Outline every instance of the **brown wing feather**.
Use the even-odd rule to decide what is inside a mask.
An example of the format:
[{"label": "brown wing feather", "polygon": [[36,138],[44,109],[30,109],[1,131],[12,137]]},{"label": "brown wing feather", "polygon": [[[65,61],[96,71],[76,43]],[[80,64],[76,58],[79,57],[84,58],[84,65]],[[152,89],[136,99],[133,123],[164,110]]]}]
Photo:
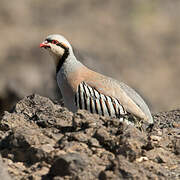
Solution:
[{"label": "brown wing feather", "polygon": [[138,105],[132,100],[120,86],[117,81],[110,78],[104,76],[98,73],[92,71],[91,73],[90,71],[88,77],[84,80],[88,85],[94,88],[101,93],[108,96],[116,98],[121,104],[125,109],[127,112],[131,113],[136,116],[142,119],[147,120],[148,120],[148,118]]}]

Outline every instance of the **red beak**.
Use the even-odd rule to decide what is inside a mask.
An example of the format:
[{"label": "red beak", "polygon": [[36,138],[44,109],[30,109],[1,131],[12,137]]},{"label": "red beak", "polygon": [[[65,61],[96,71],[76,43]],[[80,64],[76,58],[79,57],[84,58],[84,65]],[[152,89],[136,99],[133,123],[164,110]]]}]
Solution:
[{"label": "red beak", "polygon": [[42,47],[46,48],[50,48],[50,46],[44,42],[43,41],[40,45],[40,48],[44,48]]},{"label": "red beak", "polygon": [[44,47],[44,44],[42,42],[40,45],[40,48]]}]

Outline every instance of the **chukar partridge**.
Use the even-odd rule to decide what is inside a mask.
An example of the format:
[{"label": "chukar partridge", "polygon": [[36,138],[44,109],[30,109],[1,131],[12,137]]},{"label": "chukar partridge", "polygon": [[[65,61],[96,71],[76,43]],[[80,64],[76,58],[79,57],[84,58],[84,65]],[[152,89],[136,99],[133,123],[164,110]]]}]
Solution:
[{"label": "chukar partridge", "polygon": [[138,127],[143,121],[149,124],[153,124],[153,119],[151,115],[150,111],[148,107],[142,98],[131,88],[122,82],[119,82],[113,79],[93,71],[89,69],[76,59],[72,47],[68,41],[61,35],[54,34],[48,36],[45,41],[40,44],[40,47],[48,50],[50,54],[53,58],[56,64],[57,82],[62,94],[65,106],[71,111],[75,112],[79,109],[84,109],[89,111],[89,112],[98,114],[104,116],[112,116],[116,117],[120,119],[120,121],[124,121],[129,124],[133,124]]}]

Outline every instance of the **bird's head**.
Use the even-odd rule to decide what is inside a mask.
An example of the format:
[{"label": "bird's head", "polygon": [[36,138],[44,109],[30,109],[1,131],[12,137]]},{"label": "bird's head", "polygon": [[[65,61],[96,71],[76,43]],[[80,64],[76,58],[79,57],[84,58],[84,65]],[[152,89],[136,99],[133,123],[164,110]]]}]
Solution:
[{"label": "bird's head", "polygon": [[52,56],[55,61],[56,65],[60,62],[58,61],[64,60],[68,57],[71,52],[72,54],[72,48],[69,42],[62,36],[57,34],[52,34],[54,35],[49,35],[40,45],[41,48],[44,48],[49,51],[50,55]]}]

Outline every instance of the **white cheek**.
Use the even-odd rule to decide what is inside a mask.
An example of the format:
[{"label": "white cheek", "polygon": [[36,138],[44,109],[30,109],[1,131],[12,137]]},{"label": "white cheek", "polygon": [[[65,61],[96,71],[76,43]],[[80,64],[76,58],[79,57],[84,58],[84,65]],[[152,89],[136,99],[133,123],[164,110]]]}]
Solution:
[{"label": "white cheek", "polygon": [[53,53],[58,56],[63,56],[64,52],[64,49],[58,46],[51,46],[51,49],[52,53]]},{"label": "white cheek", "polygon": [[57,49],[57,53],[59,56],[63,56],[64,52],[64,49],[63,48],[59,48]]}]

